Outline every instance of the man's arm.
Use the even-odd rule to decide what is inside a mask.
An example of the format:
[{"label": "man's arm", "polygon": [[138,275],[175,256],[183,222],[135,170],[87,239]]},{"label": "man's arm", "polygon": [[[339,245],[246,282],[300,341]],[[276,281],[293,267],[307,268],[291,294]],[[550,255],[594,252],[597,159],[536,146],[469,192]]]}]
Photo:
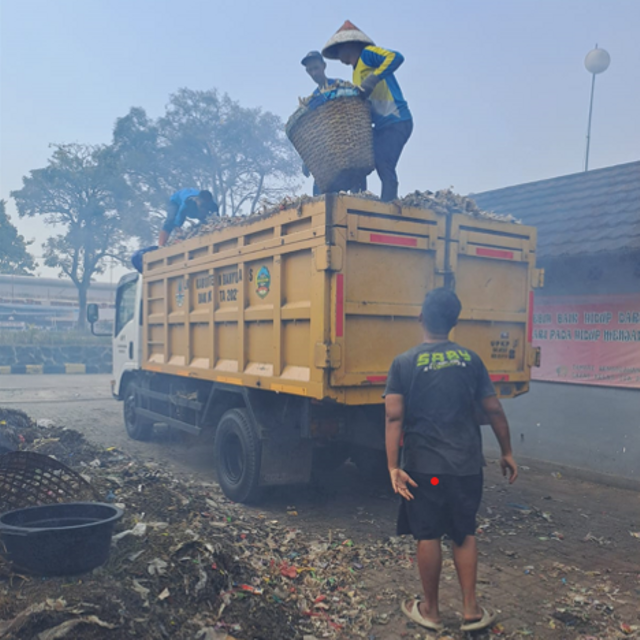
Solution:
[{"label": "man's arm", "polygon": [[167,208],[167,215],[164,223],[159,235],[158,242],[158,247],[165,247],[172,232],[175,227],[175,219],[178,206],[172,198]]},{"label": "man's arm", "polygon": [[417,488],[417,483],[403,470],[399,466],[400,443],[402,438],[404,414],[404,396],[397,393],[390,393],[385,396],[385,406],[386,420],[385,439],[389,473],[394,492],[399,494],[404,498],[410,501],[414,497],[409,490],[407,484]]},{"label": "man's arm", "polygon": [[509,482],[512,484],[518,478],[518,468],[512,454],[508,421],[501,404],[496,395],[492,395],[482,399],[482,409],[487,417],[501,449],[501,458],[500,463],[504,476],[509,470]]},{"label": "man's arm", "polygon": [[386,422],[385,437],[388,467],[389,471],[399,468],[399,460],[400,444],[402,437],[402,431],[404,415],[404,396],[400,394],[390,394],[385,397],[385,404]]},{"label": "man's arm", "polygon": [[398,52],[388,50],[375,46],[369,46],[364,49],[361,56],[363,63],[370,67],[374,68],[373,74],[379,80],[383,80],[390,75],[395,72],[404,61],[403,56]]}]

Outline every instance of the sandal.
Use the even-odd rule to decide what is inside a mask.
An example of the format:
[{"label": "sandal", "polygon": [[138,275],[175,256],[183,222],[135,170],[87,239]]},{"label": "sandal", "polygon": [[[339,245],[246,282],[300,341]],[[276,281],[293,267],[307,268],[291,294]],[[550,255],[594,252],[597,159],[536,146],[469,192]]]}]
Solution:
[{"label": "sandal", "polygon": [[481,619],[465,622],[461,625],[461,631],[466,632],[479,631],[488,628],[495,622],[497,615],[494,611],[481,607],[482,615]]},{"label": "sandal", "polygon": [[408,601],[410,603],[408,607],[405,600],[401,604],[401,610],[410,620],[427,629],[433,631],[440,631],[444,629],[444,625],[441,623],[436,623],[424,618],[419,611],[419,601],[415,599]]}]

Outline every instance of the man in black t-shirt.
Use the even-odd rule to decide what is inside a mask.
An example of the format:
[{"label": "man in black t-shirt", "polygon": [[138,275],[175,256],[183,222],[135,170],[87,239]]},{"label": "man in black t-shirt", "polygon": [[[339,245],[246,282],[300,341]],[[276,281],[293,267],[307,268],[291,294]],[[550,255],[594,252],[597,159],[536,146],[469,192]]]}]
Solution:
[{"label": "man in black t-shirt", "polygon": [[[389,470],[394,491],[401,496],[397,535],[412,534],[418,542],[418,564],[424,591],[424,601],[412,600],[402,602],[402,610],[411,620],[430,630],[442,630],[438,602],[438,588],[442,561],[440,540],[445,534],[452,539],[454,560],[463,596],[463,631],[474,631],[490,627],[495,620],[495,613],[478,605],[476,598],[477,552],[475,537],[476,517],[482,495],[482,469],[484,462],[478,414],[479,408],[487,416],[501,448],[500,465],[512,484],[518,475],[516,462],[512,456],[508,423],[485,366],[479,356],[470,350],[448,340],[449,333],[457,323],[462,305],[454,292],[442,288],[433,290],[425,298],[420,318],[424,331],[424,343],[395,358],[390,370],[385,393],[386,419],[386,445]],[[402,465],[399,459],[402,442]]]}]

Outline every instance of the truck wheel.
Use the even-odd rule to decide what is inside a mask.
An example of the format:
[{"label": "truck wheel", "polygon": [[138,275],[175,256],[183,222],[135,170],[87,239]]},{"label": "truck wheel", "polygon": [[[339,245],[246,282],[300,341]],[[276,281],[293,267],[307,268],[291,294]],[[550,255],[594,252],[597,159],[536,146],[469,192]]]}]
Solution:
[{"label": "truck wheel", "polygon": [[134,440],[144,441],[149,439],[153,430],[153,422],[136,414],[136,403],[137,387],[136,382],[132,381],[127,384],[123,398],[124,421],[127,433]]},{"label": "truck wheel", "polygon": [[232,409],[225,413],[217,427],[214,445],[216,466],[219,483],[224,493],[231,501],[242,503],[255,503],[260,499],[261,489],[259,485],[261,456],[261,442],[246,409]]}]

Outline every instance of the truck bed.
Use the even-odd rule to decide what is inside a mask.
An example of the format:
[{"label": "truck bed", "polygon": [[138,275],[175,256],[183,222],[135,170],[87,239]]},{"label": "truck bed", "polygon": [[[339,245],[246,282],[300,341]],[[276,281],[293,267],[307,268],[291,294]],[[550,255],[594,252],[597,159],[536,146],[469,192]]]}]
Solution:
[{"label": "truck bed", "polygon": [[143,369],[302,396],[318,400],[329,399],[349,405],[379,404],[392,358],[421,341],[418,318],[425,293],[436,286],[452,286],[464,304],[459,324],[451,338],[477,352],[485,361],[502,397],[511,397],[527,391],[535,353],[531,345],[531,289],[541,277],[535,267],[536,230],[531,227],[461,215],[439,215],[428,209],[408,208],[352,196],[333,195],[259,219],[253,219],[146,254],[143,278]]}]

